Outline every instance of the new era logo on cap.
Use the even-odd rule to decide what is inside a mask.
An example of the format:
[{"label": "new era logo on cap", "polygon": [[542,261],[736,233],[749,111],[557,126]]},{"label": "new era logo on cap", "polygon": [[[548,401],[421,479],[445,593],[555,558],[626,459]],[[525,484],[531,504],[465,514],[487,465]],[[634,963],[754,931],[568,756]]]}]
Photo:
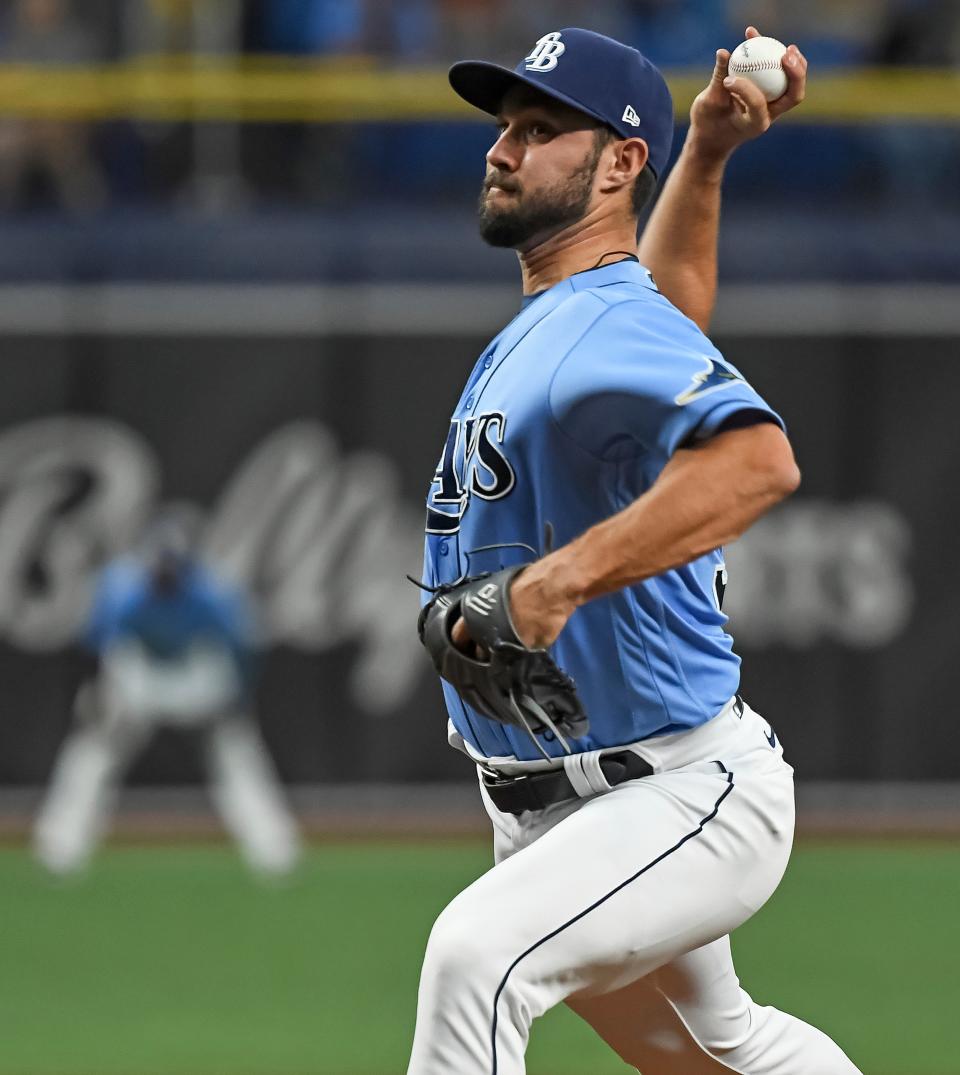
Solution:
[{"label": "new era logo on cap", "polygon": [[544,72],[552,70],[557,66],[559,59],[567,49],[561,38],[561,32],[552,32],[539,39],[531,53],[525,59],[526,70]]},{"label": "new era logo on cap", "polygon": [[625,110],[622,116],[622,121],[635,127],[639,127],[641,123],[640,117],[632,106],[628,105]]}]

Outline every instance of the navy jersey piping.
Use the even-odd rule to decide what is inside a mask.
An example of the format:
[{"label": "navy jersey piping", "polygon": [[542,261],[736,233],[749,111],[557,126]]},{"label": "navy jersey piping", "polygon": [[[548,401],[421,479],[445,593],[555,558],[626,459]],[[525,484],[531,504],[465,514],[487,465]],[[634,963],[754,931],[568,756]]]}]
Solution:
[{"label": "navy jersey piping", "polygon": [[715,804],[710,814],[701,820],[697,828],[683,837],[674,845],[585,909],[536,942],[514,960],[504,975],[497,989],[494,997],[491,1030],[492,1064],[491,1075],[497,1075],[498,1071],[497,1041],[498,1009],[499,1000],[506,985],[510,975],[520,962],[548,941],[552,939],[599,907],[661,862],[665,860],[691,840],[701,834],[708,823],[716,818],[721,805],[734,788],[733,773],[726,771],[727,785]]}]

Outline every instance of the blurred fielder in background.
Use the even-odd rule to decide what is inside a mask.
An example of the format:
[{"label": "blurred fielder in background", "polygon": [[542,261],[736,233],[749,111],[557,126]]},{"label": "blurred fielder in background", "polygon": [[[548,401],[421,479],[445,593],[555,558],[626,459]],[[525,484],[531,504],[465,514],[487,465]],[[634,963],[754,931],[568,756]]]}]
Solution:
[{"label": "blurred fielder in background", "polygon": [[158,520],[148,531],[140,555],[120,558],[106,565],[99,580],[86,632],[86,645],[97,660],[97,672],[79,688],[75,707],[77,726],[64,742],[35,831],[36,856],[51,872],[66,873],[80,869],[88,861],[110,818],[120,779],[160,726],[203,732],[214,803],[252,869],[267,874],[283,874],[295,867],[299,854],[299,837],[252,713],[255,659],[253,619],[244,596],[221,581],[195,555],[186,518],[171,514]]}]

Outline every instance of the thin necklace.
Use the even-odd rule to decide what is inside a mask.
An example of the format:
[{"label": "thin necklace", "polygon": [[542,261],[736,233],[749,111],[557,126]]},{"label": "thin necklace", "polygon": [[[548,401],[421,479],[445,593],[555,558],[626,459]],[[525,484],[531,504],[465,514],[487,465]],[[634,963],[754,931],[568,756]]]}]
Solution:
[{"label": "thin necklace", "polygon": [[623,250],[615,250],[604,253],[590,271],[599,267],[605,259],[614,255],[619,254],[625,255],[625,259],[629,259],[639,263],[639,259],[636,253]]}]

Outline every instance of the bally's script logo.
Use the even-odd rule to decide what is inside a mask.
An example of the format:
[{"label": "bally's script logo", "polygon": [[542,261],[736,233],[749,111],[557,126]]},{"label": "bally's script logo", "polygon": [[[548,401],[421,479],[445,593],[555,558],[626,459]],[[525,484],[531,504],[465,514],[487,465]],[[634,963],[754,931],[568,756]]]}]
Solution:
[{"label": "bally's script logo", "polygon": [[[418,644],[409,627],[417,602],[403,574],[422,557],[421,512],[402,500],[400,475],[387,457],[371,451],[342,452],[331,430],[319,422],[301,421],[279,426],[251,448],[208,503],[184,505],[197,520],[200,554],[223,576],[249,593],[258,608],[259,648],[287,647],[312,654],[351,648],[353,655],[344,667],[350,701],[362,712],[386,716],[415,694],[419,679]],[[168,503],[163,494],[162,456],[136,431],[107,418],[59,414],[0,429],[0,644],[16,652],[46,654],[76,643],[83,634],[99,575],[106,561],[128,550]]]},{"label": "bally's script logo", "polygon": [[560,57],[565,53],[566,47],[561,38],[561,32],[552,32],[540,38],[531,53],[526,57],[525,63],[527,71],[548,72],[556,68]]},{"label": "bally's script logo", "polygon": [[503,451],[507,420],[503,413],[494,411],[451,421],[449,433],[430,488],[426,529],[427,533],[447,535],[457,533],[472,496],[491,501],[508,496],[516,482],[515,473]]}]

